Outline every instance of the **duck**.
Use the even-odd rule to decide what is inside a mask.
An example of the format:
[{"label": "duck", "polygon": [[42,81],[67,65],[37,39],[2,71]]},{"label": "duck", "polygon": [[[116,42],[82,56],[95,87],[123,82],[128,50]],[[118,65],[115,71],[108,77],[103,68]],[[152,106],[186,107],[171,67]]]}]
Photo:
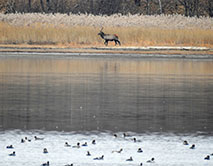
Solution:
[{"label": "duck", "polygon": [[23,139],[21,139],[21,143],[25,143],[25,140]]},{"label": "duck", "polygon": [[131,156],[128,160],[127,158],[126,161],[133,161],[133,158]]},{"label": "duck", "polygon": [[155,159],[153,158],[150,159],[152,160],[148,160],[147,163],[153,163]]},{"label": "duck", "polygon": [[64,166],[73,166],[73,162],[72,164],[67,164]]},{"label": "duck", "polygon": [[44,138],[40,138],[36,136],[34,136],[35,140],[44,140]]},{"label": "duck", "polygon": [[143,163],[140,163],[140,166],[143,166]]},{"label": "duck", "polygon": [[126,137],[130,137],[130,135],[126,133],[123,133],[124,139]]},{"label": "duck", "polygon": [[31,140],[26,137],[25,136],[25,140],[29,142],[31,142]]},{"label": "duck", "polygon": [[210,156],[208,155],[203,159],[206,160],[210,160]]},{"label": "duck", "polygon": [[41,164],[41,166],[49,166],[50,165],[48,160],[46,163]]},{"label": "duck", "polygon": [[137,152],[140,153],[142,153],[144,151],[140,148],[138,148]]},{"label": "duck", "polygon": [[118,137],[117,134],[114,134],[114,137],[117,138]]},{"label": "duck", "polygon": [[83,144],[81,145],[84,146],[84,147],[89,145],[87,145],[87,142],[86,142]]},{"label": "duck", "polygon": [[10,145],[5,148],[9,149],[13,149],[14,148],[13,145]]},{"label": "duck", "polygon": [[66,141],[64,146],[67,147],[71,147],[71,145],[67,142]]},{"label": "duck", "polygon": [[94,146],[96,144],[96,140],[93,140],[92,143]]},{"label": "duck", "polygon": [[112,151],[112,153],[117,152],[115,153],[120,153],[124,150],[121,148],[120,150],[116,151]]},{"label": "duck", "polygon": [[103,155],[100,157],[93,158],[93,160],[103,160],[104,159],[104,155]]},{"label": "duck", "polygon": [[195,144],[194,144],[189,148],[191,149],[195,149]]},{"label": "duck", "polygon": [[189,145],[187,141],[185,141],[187,140],[183,141],[183,145]]},{"label": "duck", "polygon": [[78,141],[77,145],[71,147],[76,148],[80,148],[80,143]]},{"label": "duck", "polygon": [[91,156],[90,152],[88,150],[86,156]]},{"label": "duck", "polygon": [[44,154],[48,153],[48,152],[47,148],[44,148],[43,151],[43,153],[46,153]]},{"label": "duck", "polygon": [[9,156],[16,156],[16,154],[14,150],[13,153],[9,154]]}]

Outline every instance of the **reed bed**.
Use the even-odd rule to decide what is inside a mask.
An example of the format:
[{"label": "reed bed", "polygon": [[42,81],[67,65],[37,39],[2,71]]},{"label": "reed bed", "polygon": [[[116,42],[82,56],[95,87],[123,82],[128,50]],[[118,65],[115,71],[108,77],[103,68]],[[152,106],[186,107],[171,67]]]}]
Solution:
[{"label": "reed bed", "polygon": [[103,45],[103,41],[97,34],[102,26],[104,29],[104,33],[116,33],[119,37],[123,45],[129,46],[134,45],[138,46],[159,45],[174,45],[207,46],[213,47],[213,19],[208,17],[194,18],[190,18],[179,15],[167,16],[163,15],[157,16],[129,15],[125,16],[119,14],[110,16],[79,15],[51,14],[7,14],[9,15],[0,14],[0,44],[41,44],[39,45],[48,44],[74,46]]}]

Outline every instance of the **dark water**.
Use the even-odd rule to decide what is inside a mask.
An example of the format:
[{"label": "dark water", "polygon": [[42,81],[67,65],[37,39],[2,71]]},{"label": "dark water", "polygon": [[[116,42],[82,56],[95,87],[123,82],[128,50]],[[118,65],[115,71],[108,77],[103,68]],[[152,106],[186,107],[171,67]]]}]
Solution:
[{"label": "dark water", "polygon": [[140,59],[122,58],[78,58],[54,56],[47,57],[37,56],[10,57],[2,56],[0,59],[0,130],[15,129],[29,130],[33,129],[46,130],[71,131],[83,131],[98,130],[146,132],[160,132],[191,133],[202,132],[212,134],[213,128],[213,60],[159,59],[150,59],[144,58]]}]

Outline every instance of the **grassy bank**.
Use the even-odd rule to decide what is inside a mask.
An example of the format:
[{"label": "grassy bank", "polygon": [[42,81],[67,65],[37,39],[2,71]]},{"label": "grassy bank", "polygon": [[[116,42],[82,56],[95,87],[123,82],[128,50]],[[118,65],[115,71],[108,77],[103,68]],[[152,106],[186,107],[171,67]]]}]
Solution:
[{"label": "grassy bank", "polygon": [[[171,16],[136,16],[132,15],[126,16],[117,15],[111,16],[75,15],[70,16],[61,14],[52,15],[38,14],[16,14],[6,15],[0,14],[0,44],[16,44],[41,45],[48,44],[71,47],[72,46],[82,47],[87,46],[103,46],[103,41],[97,34],[102,26],[104,28],[103,32],[110,33],[117,33],[123,46],[143,46],[162,45],[195,46],[204,46],[213,47],[213,21],[209,18],[187,18],[179,15]],[[110,43],[110,45],[114,45],[114,43]]]}]

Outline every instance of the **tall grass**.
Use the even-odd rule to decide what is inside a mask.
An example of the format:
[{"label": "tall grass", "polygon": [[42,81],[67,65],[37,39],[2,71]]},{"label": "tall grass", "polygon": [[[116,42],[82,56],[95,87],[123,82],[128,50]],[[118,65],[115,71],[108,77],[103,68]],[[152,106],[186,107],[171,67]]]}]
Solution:
[{"label": "tall grass", "polygon": [[102,26],[104,28],[103,32],[110,33],[116,33],[119,37],[123,45],[134,45],[138,46],[159,45],[182,45],[203,46],[207,45],[213,47],[213,20],[210,18],[189,18],[178,15],[170,16],[144,16],[134,15],[124,16],[120,15],[106,16],[80,15],[69,15],[58,14],[54,15],[50,14],[12,14],[6,15],[0,14],[0,44],[54,44],[86,46],[91,45],[103,45],[103,41],[97,34]]}]

